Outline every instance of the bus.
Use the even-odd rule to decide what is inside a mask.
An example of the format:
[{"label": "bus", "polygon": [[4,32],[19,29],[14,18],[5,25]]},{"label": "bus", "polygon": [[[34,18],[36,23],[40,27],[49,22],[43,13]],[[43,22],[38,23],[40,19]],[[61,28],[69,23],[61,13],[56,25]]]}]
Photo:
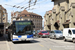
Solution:
[{"label": "bus", "polygon": [[11,26],[8,27],[8,32],[9,30],[8,36],[9,40],[13,41],[11,42],[20,41],[28,41],[33,40],[33,28],[35,27],[32,21],[24,20],[26,21],[13,21],[11,25]]}]

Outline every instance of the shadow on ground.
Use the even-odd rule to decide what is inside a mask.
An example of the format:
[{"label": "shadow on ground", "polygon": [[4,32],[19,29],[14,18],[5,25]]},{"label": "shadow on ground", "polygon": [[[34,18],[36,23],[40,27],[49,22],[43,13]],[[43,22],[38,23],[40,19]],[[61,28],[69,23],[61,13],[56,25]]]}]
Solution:
[{"label": "shadow on ground", "polygon": [[0,36],[0,41],[6,41],[6,40],[4,36]]},{"label": "shadow on ground", "polygon": [[[65,41],[67,44],[67,42],[72,43],[73,43],[73,41]],[[74,43],[74,44],[75,44],[75,43]]]},{"label": "shadow on ground", "polygon": [[57,40],[63,40],[63,38],[56,38],[58,39],[54,39]]},{"label": "shadow on ground", "polygon": [[14,42],[14,44],[30,44],[35,43],[39,43],[39,41],[33,40],[31,41],[24,41]]}]

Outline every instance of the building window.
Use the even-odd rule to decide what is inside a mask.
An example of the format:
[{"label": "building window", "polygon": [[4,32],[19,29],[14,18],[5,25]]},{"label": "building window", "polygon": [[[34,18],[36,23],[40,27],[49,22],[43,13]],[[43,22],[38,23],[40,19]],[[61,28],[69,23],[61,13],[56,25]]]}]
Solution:
[{"label": "building window", "polygon": [[5,19],[4,17],[3,20]]},{"label": "building window", "polygon": [[39,16],[36,17],[39,18]]},{"label": "building window", "polygon": [[34,17],[34,16],[33,15],[33,17]]},{"label": "building window", "polygon": [[39,16],[36,17],[39,18]]},{"label": "building window", "polygon": [[2,12],[5,13],[5,11]]},{"label": "building window", "polygon": [[27,16],[26,14],[25,17]]},{"label": "building window", "polygon": [[4,14],[3,17],[5,16]]},{"label": "building window", "polygon": [[36,19],[36,16],[35,17]]}]

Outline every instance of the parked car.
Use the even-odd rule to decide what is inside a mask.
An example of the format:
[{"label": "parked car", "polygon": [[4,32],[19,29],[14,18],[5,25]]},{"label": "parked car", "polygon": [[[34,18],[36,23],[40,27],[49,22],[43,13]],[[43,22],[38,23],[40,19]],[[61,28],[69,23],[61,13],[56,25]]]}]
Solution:
[{"label": "parked car", "polygon": [[63,36],[62,31],[58,30],[53,30],[52,32],[51,30],[50,37],[50,38],[54,38],[55,39],[59,38],[63,38]]},{"label": "parked car", "polygon": [[45,30],[50,33],[52,32],[49,30]]},{"label": "parked car", "polygon": [[49,37],[49,32],[45,31],[46,30],[42,30],[38,33],[38,37]]},{"label": "parked car", "polygon": [[75,44],[75,28],[65,28],[64,27],[63,32],[64,41],[68,41],[66,40],[73,41]]},{"label": "parked car", "polygon": [[38,33],[41,31],[39,30],[36,31],[36,35],[38,38]]},{"label": "parked car", "polygon": [[37,35],[40,31],[41,30],[37,30]]}]

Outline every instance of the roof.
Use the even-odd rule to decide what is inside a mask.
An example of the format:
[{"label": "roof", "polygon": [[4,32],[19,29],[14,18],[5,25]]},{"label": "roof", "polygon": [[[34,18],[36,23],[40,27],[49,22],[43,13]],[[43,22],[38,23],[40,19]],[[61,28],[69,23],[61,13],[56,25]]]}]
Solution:
[{"label": "roof", "polygon": [[27,10],[23,10],[19,15],[23,16],[22,15],[24,16],[27,15],[33,15],[42,17],[42,16],[32,12],[28,12]]},{"label": "roof", "polygon": [[37,13],[29,12],[29,15],[35,15],[40,16],[42,15],[35,14]]},{"label": "roof", "polygon": [[71,23],[70,20],[68,20],[64,23],[63,24],[63,25]]},{"label": "roof", "polygon": [[22,14],[30,14],[27,12],[28,11],[24,9],[21,13]]},{"label": "roof", "polygon": [[27,22],[31,22],[31,20],[25,20],[21,21],[12,21],[15,22],[25,22],[23,21]]},{"label": "roof", "polygon": [[17,11],[15,13],[14,11],[14,15],[12,11],[11,13],[11,16],[16,15],[16,13],[22,13]]},{"label": "roof", "polygon": [[0,5],[2,9],[5,9],[6,10],[2,5]]},{"label": "roof", "polygon": [[50,13],[52,13],[52,10],[49,10],[51,11],[47,11]]}]

